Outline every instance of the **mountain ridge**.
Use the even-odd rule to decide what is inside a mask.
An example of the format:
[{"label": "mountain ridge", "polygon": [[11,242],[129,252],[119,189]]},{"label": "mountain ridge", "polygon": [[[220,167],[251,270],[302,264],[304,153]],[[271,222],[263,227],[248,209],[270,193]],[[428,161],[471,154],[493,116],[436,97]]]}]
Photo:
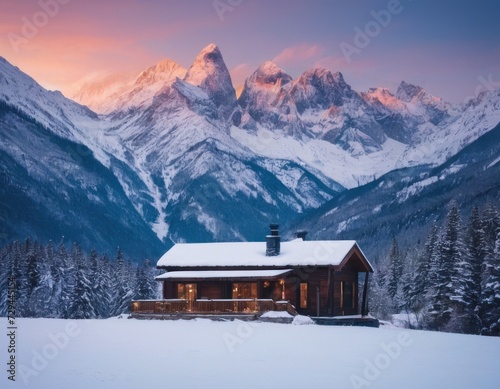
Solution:
[{"label": "mountain ridge", "polygon": [[[120,87],[111,87],[113,98],[106,107],[108,114],[98,114],[58,93],[44,90],[32,79],[5,61],[0,62],[0,100],[25,112],[59,136],[81,145],[116,178],[130,203],[126,211],[141,218],[164,244],[175,241],[261,240],[264,226],[272,221],[286,224],[336,198],[345,190],[361,186],[397,169],[427,165],[438,166],[494,128],[500,121],[500,91],[484,93],[463,107],[451,106],[420,88],[407,83],[401,83],[400,99],[385,89],[377,88],[364,93],[354,91],[339,72],[333,73],[326,69],[310,68],[294,80],[270,60],[264,63],[247,80],[238,100],[227,68],[217,45],[208,45],[198,55],[188,70],[170,60],[160,61]],[[7,147],[2,152],[18,161],[20,157]],[[88,191],[83,181],[78,189]]]}]

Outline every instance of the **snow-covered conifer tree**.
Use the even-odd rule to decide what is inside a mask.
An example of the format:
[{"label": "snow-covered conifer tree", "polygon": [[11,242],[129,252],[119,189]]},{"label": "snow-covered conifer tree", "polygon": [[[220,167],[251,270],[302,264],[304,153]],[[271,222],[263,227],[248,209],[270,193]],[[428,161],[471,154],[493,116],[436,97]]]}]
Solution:
[{"label": "snow-covered conifer tree", "polygon": [[478,207],[474,207],[469,222],[467,232],[466,241],[471,267],[471,275],[472,281],[475,287],[472,303],[474,305],[473,309],[480,310],[481,298],[482,291],[481,290],[481,282],[484,263],[485,252],[484,243],[484,232]]},{"label": "snow-covered conifer tree", "polygon": [[460,232],[461,224],[458,206],[454,204],[448,214],[445,227],[440,240],[439,263],[435,265],[435,284],[432,290],[431,301],[427,317],[428,321],[428,328],[438,330],[445,330],[447,327],[454,313],[454,308],[453,299],[455,295],[454,282],[456,279],[457,265],[463,252],[460,248]]},{"label": "snow-covered conifer tree", "polygon": [[[59,302],[60,304],[60,317],[65,318],[69,318],[72,301],[74,295],[76,266],[78,256],[81,254],[81,250],[78,244],[74,242],[71,252],[65,256],[61,256],[61,261],[58,265],[61,267],[57,270],[61,272],[61,290]],[[64,253],[65,249],[61,252]]]},{"label": "snow-covered conifer tree", "polygon": [[91,300],[92,292],[92,285],[89,276],[89,270],[88,265],[80,246],[77,243],[74,247],[72,254],[74,258],[75,274],[74,286],[68,311],[68,317],[74,319],[87,319],[94,318],[97,316]]},{"label": "snow-covered conifer tree", "polygon": [[387,283],[387,292],[393,303],[394,308],[398,309],[396,308],[401,304],[397,300],[399,284],[401,280],[401,277],[403,272],[403,268],[401,255],[396,238],[393,238],[389,254],[389,265]]},{"label": "snow-covered conifer tree", "polygon": [[107,318],[110,314],[110,307],[111,299],[110,292],[111,288],[110,281],[110,267],[108,258],[105,256],[99,256],[93,248],[89,257],[89,263],[91,274],[92,289],[91,296],[92,304],[96,312],[97,317],[102,318]]},{"label": "snow-covered conifer tree", "polygon": [[135,275],[132,271],[130,262],[125,260],[122,252],[120,248],[118,248],[114,265],[112,289],[112,304],[113,308],[111,311],[111,315],[118,315],[130,311],[130,303],[132,300],[134,295],[135,281]]},{"label": "snow-covered conifer tree", "polygon": [[500,228],[499,226],[495,241],[495,246],[491,253],[490,251],[485,258],[485,267],[482,293],[483,317],[483,326],[482,333],[496,336],[500,336]]},{"label": "snow-covered conifer tree", "polygon": [[156,287],[156,283],[154,280],[154,269],[151,265],[149,260],[147,259],[142,264],[137,267],[136,284],[136,293],[134,299],[139,300],[144,299],[144,300],[157,298]]}]

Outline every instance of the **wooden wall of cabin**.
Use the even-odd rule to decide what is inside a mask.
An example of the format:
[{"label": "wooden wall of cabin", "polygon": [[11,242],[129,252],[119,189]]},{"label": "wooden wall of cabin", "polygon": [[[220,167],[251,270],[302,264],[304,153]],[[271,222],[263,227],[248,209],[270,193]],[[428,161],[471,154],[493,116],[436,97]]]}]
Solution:
[{"label": "wooden wall of cabin", "polygon": [[170,281],[163,281],[163,299],[169,299],[176,298],[176,294],[177,292],[175,290],[175,296],[174,293],[174,283]]},{"label": "wooden wall of cabin", "polygon": [[[343,270],[341,271],[332,273],[334,281],[333,286],[333,303],[334,307],[333,312],[333,316],[351,315],[355,315],[359,313],[358,306],[358,294],[359,290],[358,277],[358,272],[352,271]],[[346,304],[346,290],[351,286],[352,300],[351,304]]]},{"label": "wooden wall of cabin", "polygon": [[230,298],[230,296],[225,296],[225,289],[226,291],[225,283],[219,282],[198,282],[198,298],[205,299],[213,299]]},{"label": "wooden wall of cabin", "polygon": [[[317,289],[319,286],[319,316],[331,316],[354,315],[359,313],[358,305],[358,271],[344,267],[342,271],[335,272],[331,270],[329,283],[329,269],[325,267],[320,268],[308,268],[296,269],[285,278],[285,297],[295,306],[298,313],[306,315],[316,316],[318,312],[317,307]],[[300,300],[300,283],[307,283],[307,307],[301,307]],[[345,300],[350,289],[351,294],[351,298],[348,305]],[[340,287],[344,288],[343,292]]]},{"label": "wooden wall of cabin", "polygon": [[[317,316],[317,289],[319,286],[319,312],[321,316],[331,315],[331,311],[329,307],[331,296],[329,300],[328,275],[329,269],[325,267],[320,268],[316,267],[304,267],[299,269],[295,269],[290,275],[285,278],[285,297],[295,306],[298,313],[306,315]],[[307,307],[301,307],[300,294],[300,283],[307,283]]]}]

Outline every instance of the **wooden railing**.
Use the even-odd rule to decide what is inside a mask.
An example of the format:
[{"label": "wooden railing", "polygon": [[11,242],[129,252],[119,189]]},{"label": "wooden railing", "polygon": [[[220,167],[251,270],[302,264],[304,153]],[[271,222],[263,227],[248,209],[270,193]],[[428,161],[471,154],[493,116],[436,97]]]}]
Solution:
[{"label": "wooden railing", "polygon": [[202,299],[194,300],[172,299],[164,300],[142,300],[132,301],[131,306],[131,312],[139,314],[164,314],[187,313],[215,314],[236,313],[263,313],[269,311],[285,311],[293,315],[297,314],[293,305],[286,301],[275,301],[271,299]]}]

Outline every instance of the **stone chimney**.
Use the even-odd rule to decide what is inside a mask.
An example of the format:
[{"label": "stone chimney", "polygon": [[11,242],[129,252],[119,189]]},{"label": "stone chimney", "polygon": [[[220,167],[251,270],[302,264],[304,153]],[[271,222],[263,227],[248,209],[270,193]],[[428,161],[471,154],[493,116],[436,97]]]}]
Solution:
[{"label": "stone chimney", "polygon": [[278,224],[270,224],[271,234],[271,235],[266,236],[266,256],[276,256],[280,254],[280,238],[278,228]]}]

